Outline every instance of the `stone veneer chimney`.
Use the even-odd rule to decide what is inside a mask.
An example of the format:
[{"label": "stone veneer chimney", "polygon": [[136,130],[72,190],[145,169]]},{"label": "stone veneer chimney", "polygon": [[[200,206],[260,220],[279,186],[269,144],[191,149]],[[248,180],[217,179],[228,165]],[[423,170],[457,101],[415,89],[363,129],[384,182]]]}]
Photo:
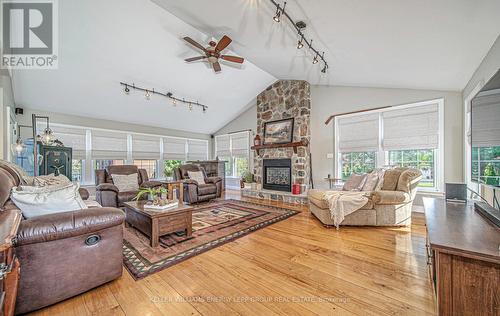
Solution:
[{"label": "stone veneer chimney", "polygon": [[[277,120],[289,118],[294,118],[294,126],[293,141],[307,140],[310,144],[310,112],[311,108],[310,95],[310,85],[307,81],[287,80],[279,80],[270,86],[257,97],[257,132],[263,140],[264,134],[264,123]],[[305,147],[299,147],[295,155],[292,148],[277,148],[261,150],[260,156],[254,154],[254,173],[257,183],[262,184],[262,171],[263,159],[291,158],[292,164],[292,172],[293,182],[301,184],[308,185],[310,178],[310,161],[309,157],[310,151],[309,146]]]}]

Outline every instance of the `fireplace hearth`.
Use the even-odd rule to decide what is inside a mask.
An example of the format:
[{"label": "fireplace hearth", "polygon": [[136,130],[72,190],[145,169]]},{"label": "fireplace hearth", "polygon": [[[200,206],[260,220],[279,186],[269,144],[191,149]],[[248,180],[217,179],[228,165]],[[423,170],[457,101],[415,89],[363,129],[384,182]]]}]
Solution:
[{"label": "fireplace hearth", "polygon": [[263,178],[262,184],[264,189],[282,191],[287,192],[291,192],[292,176],[291,159],[263,159]]}]

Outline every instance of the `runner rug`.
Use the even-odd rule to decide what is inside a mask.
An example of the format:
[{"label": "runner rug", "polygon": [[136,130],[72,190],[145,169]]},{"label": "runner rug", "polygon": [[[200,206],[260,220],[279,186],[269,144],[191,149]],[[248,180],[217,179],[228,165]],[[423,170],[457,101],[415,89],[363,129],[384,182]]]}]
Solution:
[{"label": "runner rug", "polygon": [[132,227],[125,227],[124,234],[123,254],[125,266],[135,279],[142,278],[206,251],[246,235],[259,229],[285,219],[298,213],[297,211],[271,206],[266,206],[250,202],[234,200],[226,200],[203,204],[194,208],[192,221],[193,231],[191,238],[187,238],[183,232],[166,235],[160,238],[160,246],[154,248],[150,247],[148,237]]}]

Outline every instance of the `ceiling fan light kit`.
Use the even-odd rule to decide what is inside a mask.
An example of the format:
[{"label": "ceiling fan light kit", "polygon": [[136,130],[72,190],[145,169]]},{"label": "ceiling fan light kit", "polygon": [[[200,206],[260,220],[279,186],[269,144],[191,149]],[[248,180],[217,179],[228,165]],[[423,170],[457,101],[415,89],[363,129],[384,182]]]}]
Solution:
[{"label": "ceiling fan light kit", "polygon": [[173,96],[171,92],[164,93],[156,91],[154,88],[150,90],[136,85],[123,82],[120,82],[120,85],[124,86],[124,93],[129,96],[130,92],[130,89],[141,91],[145,92],[144,97],[145,95],[146,100],[150,100],[152,95],[159,95],[171,99],[172,103],[172,106],[176,106],[178,102],[187,105],[188,109],[190,112],[193,110],[193,106],[195,105],[201,108],[203,113],[206,113],[208,106],[207,106],[196,101],[196,102],[178,98]]},{"label": "ceiling fan light kit", "polygon": [[203,56],[199,56],[185,59],[186,62],[189,62],[206,59],[216,73],[221,72],[221,66],[218,59],[241,64],[244,62],[244,58],[229,55],[225,55],[220,52],[227,48],[232,41],[232,39],[225,35],[224,35],[218,43],[214,41],[210,41],[208,47],[205,47],[189,37],[184,37],[184,40],[193,46],[203,51],[206,54]]},{"label": "ceiling fan light kit", "polygon": [[321,60],[323,64],[322,73],[326,73],[329,67],[327,62],[324,57],[324,52],[320,55],[319,51],[312,46],[312,38],[309,42],[304,36],[303,31],[306,26],[306,22],[300,21],[294,22],[292,18],[285,12],[285,8],[287,3],[285,1],[282,8],[279,3],[274,0],[269,0],[276,8],[276,12],[273,18],[274,22],[280,23],[282,18],[284,18],[289,21],[297,32],[299,37],[297,44],[297,49],[302,49],[306,44],[311,51],[314,57],[312,63],[317,64]]}]

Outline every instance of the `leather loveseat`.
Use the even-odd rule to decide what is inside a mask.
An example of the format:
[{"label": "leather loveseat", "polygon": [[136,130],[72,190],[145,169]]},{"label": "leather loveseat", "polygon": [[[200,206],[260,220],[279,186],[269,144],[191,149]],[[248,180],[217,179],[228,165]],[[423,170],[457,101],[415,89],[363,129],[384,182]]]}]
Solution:
[{"label": "leather loveseat", "polygon": [[[16,308],[16,314],[23,314],[56,303],[94,288],[122,276],[122,250],[124,213],[120,209],[96,207],[82,210],[78,210],[40,216],[22,220],[14,243],[16,255],[20,261],[21,269]],[[10,193],[13,187],[18,186],[21,181],[19,174],[14,170],[6,166],[0,166],[0,212],[17,209],[16,205],[10,200]],[[80,190],[83,199],[88,198],[88,193],[84,190]]]},{"label": "leather loveseat", "polygon": [[[130,201],[137,196],[138,191],[120,192],[118,188],[113,184],[113,180],[112,178],[113,174],[123,175],[138,174],[138,186],[141,188],[152,188],[161,186],[163,183],[156,181],[149,181],[147,173],[145,169],[140,169],[134,165],[119,165],[115,166],[110,166],[105,169],[95,170],[96,195],[96,199],[103,207],[124,207],[123,203]],[[147,196],[143,197],[147,199]]]},{"label": "leather loveseat", "polygon": [[[195,164],[185,164],[175,169],[174,174],[175,180],[183,182],[184,192],[184,201],[190,204],[200,202],[207,201],[216,198],[220,198],[222,194],[222,179],[219,177],[207,177],[204,168]],[[201,184],[196,181],[189,178],[188,171],[194,172],[199,171],[203,173],[205,184]]]}]

